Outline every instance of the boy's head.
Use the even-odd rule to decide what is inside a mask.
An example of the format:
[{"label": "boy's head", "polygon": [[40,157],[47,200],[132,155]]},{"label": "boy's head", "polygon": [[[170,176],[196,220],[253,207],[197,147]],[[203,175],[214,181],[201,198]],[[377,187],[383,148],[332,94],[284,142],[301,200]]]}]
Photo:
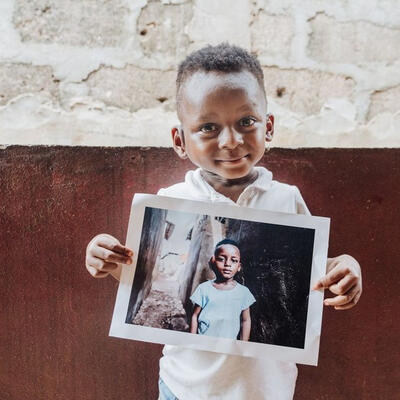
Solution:
[{"label": "boy's head", "polygon": [[265,150],[265,142],[272,140],[273,130],[273,116],[267,114],[267,104],[264,87],[263,72],[257,59],[241,48],[224,43],[217,46],[208,46],[191,54],[180,64],[177,79],[177,110],[182,126],[172,128],[174,148],[181,158],[188,158],[196,165],[206,171],[226,179],[234,179],[246,177],[263,155]]},{"label": "boy's head", "polygon": [[264,80],[264,75],[260,64],[257,59],[242,48],[224,43],[214,46],[209,45],[190,54],[179,64],[176,82],[178,108],[179,110],[180,90],[187,79],[196,72],[202,71],[204,72],[235,73],[246,71],[250,72],[256,79],[265,97]]},{"label": "boy's head", "polygon": [[214,254],[210,261],[210,266],[218,278],[222,278],[226,280],[231,279],[241,270],[240,251],[237,243],[230,239],[225,239],[217,243],[215,247]]}]

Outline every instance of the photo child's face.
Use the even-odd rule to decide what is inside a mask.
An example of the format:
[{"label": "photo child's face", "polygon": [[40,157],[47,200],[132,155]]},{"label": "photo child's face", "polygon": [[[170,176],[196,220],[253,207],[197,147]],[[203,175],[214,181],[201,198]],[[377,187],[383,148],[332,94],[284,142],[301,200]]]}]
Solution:
[{"label": "photo child's face", "polygon": [[213,269],[218,278],[226,280],[231,280],[241,268],[240,257],[240,253],[239,249],[235,246],[230,244],[224,244],[217,248],[214,255],[211,260],[212,266],[213,264]]},{"label": "photo child's face", "polygon": [[251,173],[255,164],[262,158],[265,150],[265,142],[272,140],[273,126],[273,117],[267,118],[267,106],[264,93],[254,75],[245,70],[238,73],[196,72],[187,79],[180,91],[178,112],[179,118],[182,123],[182,138],[180,138],[177,129],[172,131],[175,149],[182,158],[188,157],[194,164],[203,169],[226,179],[232,179],[243,178]]}]

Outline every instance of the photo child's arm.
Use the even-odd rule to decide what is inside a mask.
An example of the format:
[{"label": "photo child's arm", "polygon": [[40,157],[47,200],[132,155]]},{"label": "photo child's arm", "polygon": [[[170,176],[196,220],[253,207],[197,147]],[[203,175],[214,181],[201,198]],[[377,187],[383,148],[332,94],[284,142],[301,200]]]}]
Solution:
[{"label": "photo child's arm", "polygon": [[86,255],[85,264],[88,271],[94,278],[103,278],[110,274],[119,281],[121,272],[121,264],[131,264],[133,260],[132,261],[133,251],[120,243],[117,239],[110,235],[106,234],[101,234],[94,237],[89,243],[86,250]]},{"label": "photo child's arm", "polygon": [[247,341],[249,341],[250,336],[251,326],[250,308],[247,308],[241,312],[241,323],[240,336],[240,340]]},{"label": "photo child's arm", "polygon": [[197,334],[198,326],[198,317],[202,309],[199,305],[195,305],[195,306],[191,319],[190,329],[190,333],[194,333]]},{"label": "photo child's arm", "polygon": [[337,310],[344,310],[352,308],[358,302],[362,292],[362,282],[361,269],[359,263],[352,257],[348,255],[342,255],[337,257],[328,259],[327,266],[327,274],[323,277],[314,285],[313,290],[328,289],[337,296],[325,299],[323,303],[327,306],[332,306]]}]

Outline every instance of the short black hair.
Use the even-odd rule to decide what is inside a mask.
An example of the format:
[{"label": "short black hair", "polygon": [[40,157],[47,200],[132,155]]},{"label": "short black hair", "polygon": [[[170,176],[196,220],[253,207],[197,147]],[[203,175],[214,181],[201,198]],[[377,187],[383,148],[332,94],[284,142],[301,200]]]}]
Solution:
[{"label": "short black hair", "polygon": [[212,71],[225,73],[240,72],[246,70],[253,74],[265,95],[264,80],[264,75],[260,64],[257,58],[244,49],[240,47],[225,42],[214,46],[209,45],[191,53],[179,64],[176,82],[177,96],[181,87],[188,77],[198,71],[203,71],[208,72]]},{"label": "short black hair", "polygon": [[237,242],[231,239],[227,238],[225,238],[217,243],[215,247],[214,254],[215,254],[218,248],[224,245],[229,244],[227,245],[232,245],[238,248],[239,252],[240,250],[239,246]]}]

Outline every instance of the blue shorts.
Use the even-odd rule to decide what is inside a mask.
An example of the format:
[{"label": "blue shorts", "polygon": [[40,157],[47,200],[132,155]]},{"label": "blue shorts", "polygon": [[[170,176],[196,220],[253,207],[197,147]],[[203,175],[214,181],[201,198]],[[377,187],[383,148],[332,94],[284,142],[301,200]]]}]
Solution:
[{"label": "blue shorts", "polygon": [[159,382],[159,396],[158,400],[179,400],[170,390],[160,377]]}]

